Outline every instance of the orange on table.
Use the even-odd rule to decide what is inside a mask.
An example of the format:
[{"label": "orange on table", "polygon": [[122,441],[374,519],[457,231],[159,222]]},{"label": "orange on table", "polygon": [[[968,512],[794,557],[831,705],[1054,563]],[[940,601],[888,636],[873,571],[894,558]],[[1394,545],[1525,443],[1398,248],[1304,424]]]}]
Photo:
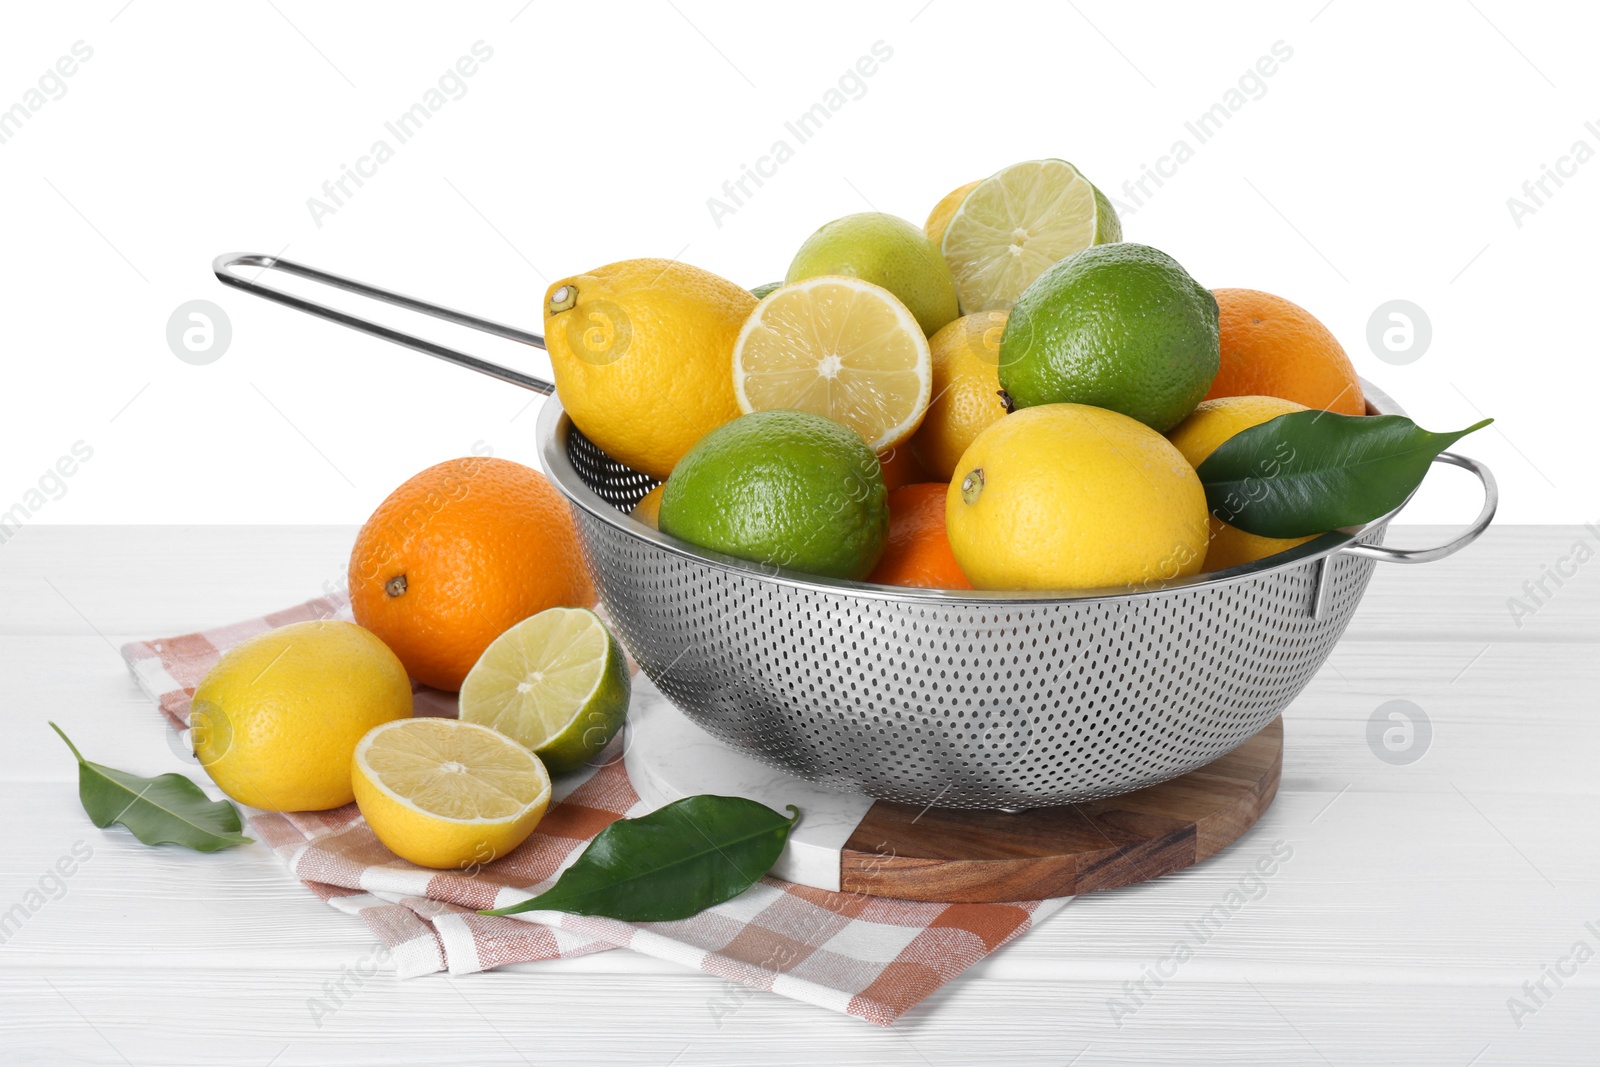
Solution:
[{"label": "orange on table", "polygon": [[581,555],[576,528],[566,502],[541,473],[517,463],[492,457],[470,457],[442,462],[410,478],[386,498],[359,532],[351,555],[348,581],[355,621],[378,636],[396,654],[413,679],[437,688],[455,691],[487,646],[509,627],[551,606],[590,607],[597,601]]},{"label": "orange on table", "polygon": [[879,454],[880,466],[887,490],[891,492],[902,486],[927,480],[929,476],[923,466],[913,454],[909,444],[902,444]]},{"label": "orange on table", "polygon": [[1310,407],[1351,415],[1365,415],[1366,407],[1360,383],[1350,359],[1334,335],[1309,312],[1285,298],[1252,289],[1226,288],[1212,290],[1219,306],[1221,367],[1204,399],[1252,395],[1280,397]]},{"label": "orange on table", "polygon": [[882,584],[942,589],[973,589],[972,585],[956,562],[946,534],[945,505],[948,484],[941,482],[924,482],[903,486],[889,493],[890,528],[884,553],[866,581]]}]

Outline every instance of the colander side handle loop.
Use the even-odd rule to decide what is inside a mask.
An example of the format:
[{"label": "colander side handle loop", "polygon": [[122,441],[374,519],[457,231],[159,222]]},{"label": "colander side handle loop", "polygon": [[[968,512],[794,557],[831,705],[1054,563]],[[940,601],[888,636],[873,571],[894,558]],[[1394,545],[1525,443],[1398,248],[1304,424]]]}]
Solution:
[{"label": "colander side handle loop", "polygon": [[[273,256],[249,253],[222,254],[213,261],[213,270],[220,283],[426,354],[547,396],[554,393],[554,385],[545,380],[260,283],[260,278],[267,270],[279,271],[328,286],[543,350],[546,346],[542,336]],[[234,269],[242,267],[259,268],[254,278],[245,278]]]},{"label": "colander side handle loop", "polygon": [[1387,562],[1410,564],[1427,563],[1450,556],[1473,542],[1488,528],[1496,512],[1499,495],[1496,481],[1488,468],[1477,460],[1450,452],[1440,452],[1432,462],[1446,463],[1466,469],[1477,476],[1483,486],[1484,502],[1480,513],[1462,533],[1441,545],[1427,548],[1410,549],[1357,543],[1344,546],[1341,551],[1345,554]]}]

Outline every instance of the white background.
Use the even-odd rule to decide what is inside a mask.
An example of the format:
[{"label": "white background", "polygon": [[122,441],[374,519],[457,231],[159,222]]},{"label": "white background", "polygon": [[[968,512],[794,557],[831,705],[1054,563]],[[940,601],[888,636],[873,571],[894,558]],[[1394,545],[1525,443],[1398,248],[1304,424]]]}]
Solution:
[{"label": "white background", "polygon": [[[32,522],[357,522],[410,473],[475,448],[535,464],[533,395],[220,287],[209,274],[212,256],[229,250],[275,253],[537,330],[547,281],[621,258],[674,255],[751,286],[781,276],[796,246],[823,221],[870,208],[920,221],[948,189],[1024,158],[1064,156],[1128,206],[1124,184],[1185,138],[1196,154],[1124,220],[1126,237],[1167,249],[1206,285],[1266,288],[1308,306],[1340,336],[1358,367],[1431,429],[1457,428],[1490,413],[1500,421],[1461,445],[1500,475],[1505,521],[1600,520],[1593,470],[1598,159],[1581,167],[1518,227],[1506,202],[1581,139],[1600,151],[1600,81],[1592,57],[1600,20],[1588,5],[1472,2],[1184,4],[825,3],[455,4],[451,5],[107,2],[10,7],[0,45],[0,109],[17,102],[80,39],[94,55],[0,150],[5,377],[0,511],[18,501],[80,439],[94,452]],[[360,157],[480,39],[494,55],[351,199],[316,225],[306,201]],[[893,56],[753,197],[717,225],[706,203],[777,140],[880,40]],[[180,303],[212,299],[232,318],[233,344],[215,364],[190,366],[168,350],[165,323]],[[1395,297],[1421,305],[1433,324],[1429,351],[1404,367],[1379,361],[1365,340],[1372,310]],[[1183,126],[1219,101],[1278,40],[1294,53],[1213,139],[1201,145]],[[1463,521],[1477,506],[1466,474],[1441,471],[1407,514],[1411,521]],[[542,353],[491,342],[478,348],[546,374]]]}]

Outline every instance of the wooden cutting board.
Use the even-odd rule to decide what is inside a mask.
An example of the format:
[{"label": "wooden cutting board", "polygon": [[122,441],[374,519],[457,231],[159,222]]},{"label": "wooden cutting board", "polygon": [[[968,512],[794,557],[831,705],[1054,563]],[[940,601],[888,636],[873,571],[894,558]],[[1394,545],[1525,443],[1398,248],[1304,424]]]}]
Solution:
[{"label": "wooden cutting board", "polygon": [[1232,753],[1181,777],[1139,791],[1102,800],[1013,814],[928,808],[877,801],[847,840],[840,861],[842,891],[868,895],[956,903],[1032,900],[1120,887],[1171,873],[1213,855],[1239,837],[1257,821],[1275,797],[1282,768],[1283,727],[1280,716]]}]

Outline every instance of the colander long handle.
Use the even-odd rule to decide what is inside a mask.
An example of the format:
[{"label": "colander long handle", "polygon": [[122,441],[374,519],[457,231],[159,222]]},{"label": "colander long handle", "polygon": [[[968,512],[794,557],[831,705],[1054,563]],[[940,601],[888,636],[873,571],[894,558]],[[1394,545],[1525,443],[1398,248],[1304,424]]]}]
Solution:
[{"label": "colander long handle", "polygon": [[1387,562],[1414,564],[1431,562],[1451,555],[1465,547],[1481,536],[1491,523],[1497,509],[1499,495],[1496,481],[1488,468],[1479,461],[1452,452],[1442,452],[1435,457],[1434,462],[1451,464],[1468,470],[1478,477],[1484,492],[1484,504],[1479,514],[1461,534],[1441,545],[1416,549],[1397,548],[1383,545],[1355,544],[1346,545],[1341,551],[1347,554]]},{"label": "colander long handle", "polygon": [[[545,395],[553,395],[554,385],[543,379],[471,355],[260,283],[260,275],[269,270],[279,271],[496,336],[544,350],[546,346],[542,336],[270,255],[245,253],[219,255],[212,264],[216,277],[225,285],[450,362]],[[240,267],[260,268],[254,278],[245,278],[234,270]]]}]

